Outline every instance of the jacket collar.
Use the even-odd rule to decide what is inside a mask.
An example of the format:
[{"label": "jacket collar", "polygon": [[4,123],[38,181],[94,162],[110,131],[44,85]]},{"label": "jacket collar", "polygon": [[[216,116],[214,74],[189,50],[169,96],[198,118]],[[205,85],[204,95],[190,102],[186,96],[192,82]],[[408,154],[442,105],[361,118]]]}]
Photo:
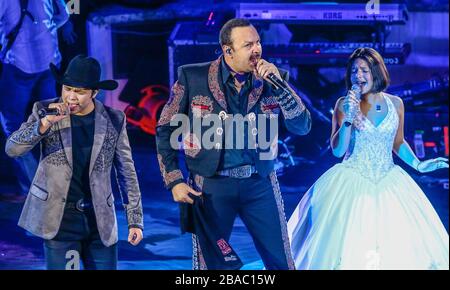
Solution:
[{"label": "jacket collar", "polygon": [[[225,95],[223,89],[223,83],[219,81],[219,70],[223,58],[222,54],[218,59],[212,62],[209,68],[208,77],[208,85],[211,92],[214,98],[223,109],[227,112],[227,104]],[[248,113],[252,108],[258,101],[262,93],[263,89],[263,82],[261,78],[253,73],[252,80],[252,90],[249,95],[247,110]]]}]

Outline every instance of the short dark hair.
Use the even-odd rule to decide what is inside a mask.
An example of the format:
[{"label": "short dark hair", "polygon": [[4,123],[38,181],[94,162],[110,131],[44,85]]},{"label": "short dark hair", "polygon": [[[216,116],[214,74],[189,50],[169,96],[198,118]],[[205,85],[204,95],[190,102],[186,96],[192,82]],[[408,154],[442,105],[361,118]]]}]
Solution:
[{"label": "short dark hair", "polygon": [[390,77],[385,64],[382,56],[374,49],[366,47],[362,47],[355,50],[350,56],[347,64],[346,75],[345,79],[347,88],[349,90],[351,89],[352,85],[351,81],[352,67],[356,59],[360,59],[365,60],[368,64],[373,77],[373,83],[372,92],[378,93],[385,90],[389,85],[390,81]]},{"label": "short dark hair", "polygon": [[226,22],[223,26],[220,31],[219,40],[220,46],[227,45],[231,46],[232,44],[231,35],[233,28],[240,27],[245,27],[252,26],[252,25],[248,20],[244,19],[235,18]]}]

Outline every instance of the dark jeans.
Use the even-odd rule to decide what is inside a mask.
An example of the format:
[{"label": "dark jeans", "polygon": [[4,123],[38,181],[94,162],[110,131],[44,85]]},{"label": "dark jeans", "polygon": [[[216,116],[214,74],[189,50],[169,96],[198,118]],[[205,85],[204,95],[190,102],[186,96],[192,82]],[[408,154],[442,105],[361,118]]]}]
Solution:
[{"label": "dark jeans", "polygon": [[[49,69],[41,73],[29,74],[22,71],[13,65],[7,64],[3,64],[2,73],[0,81],[0,118],[1,124],[7,138],[20,127],[21,123],[25,121],[28,113],[27,110],[30,106],[32,102],[56,97],[55,81]],[[15,158],[14,167],[15,174],[18,179],[21,194],[27,194],[32,180],[37,168],[37,162],[31,152],[20,157]]]},{"label": "dark jeans", "polygon": [[58,233],[53,240],[44,240],[44,247],[47,270],[74,270],[81,269],[81,263],[86,270],[116,270],[118,257],[117,250],[117,243],[109,247],[104,246],[100,238],[93,209],[88,210],[82,213],[75,209],[65,209],[64,216]]},{"label": "dark jeans", "polygon": [[[250,178],[238,179],[227,177],[217,176],[209,178],[204,178],[202,190],[206,208],[213,208],[218,218],[218,225],[220,231],[227,241],[229,241],[235,219],[238,214],[246,226],[264,263],[266,268],[270,270],[278,270],[289,269],[285,248],[285,241],[283,238],[281,223],[286,221],[280,220],[280,215],[270,177],[264,178],[257,174],[253,174]],[[202,251],[204,255],[209,251]]]}]

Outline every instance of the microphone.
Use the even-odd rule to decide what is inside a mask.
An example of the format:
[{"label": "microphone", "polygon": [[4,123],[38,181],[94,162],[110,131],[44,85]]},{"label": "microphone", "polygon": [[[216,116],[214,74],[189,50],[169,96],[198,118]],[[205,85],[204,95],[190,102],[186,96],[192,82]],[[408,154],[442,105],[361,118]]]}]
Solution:
[{"label": "microphone", "polygon": [[279,78],[273,73],[269,73],[267,76],[267,78],[277,86],[282,89],[286,90],[288,89],[284,81]]},{"label": "microphone", "polygon": [[359,85],[355,84],[353,84],[350,90],[351,91],[353,91],[358,99],[361,99],[361,87]]},{"label": "microphone", "polygon": [[41,118],[43,118],[48,115],[53,115],[57,116],[60,115],[60,114],[57,108],[43,108],[38,110],[38,116]]},{"label": "microphone", "polygon": [[[284,81],[279,78],[273,73],[269,73],[267,76],[267,77],[273,84],[282,89],[285,91],[289,91],[287,86],[284,82]],[[253,64],[255,68],[256,68],[259,57],[254,57],[252,61]]]}]

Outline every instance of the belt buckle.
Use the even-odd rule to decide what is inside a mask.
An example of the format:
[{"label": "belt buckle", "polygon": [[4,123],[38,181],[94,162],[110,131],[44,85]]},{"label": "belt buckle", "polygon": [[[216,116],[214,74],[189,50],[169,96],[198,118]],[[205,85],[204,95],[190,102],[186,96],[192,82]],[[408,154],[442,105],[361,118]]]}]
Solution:
[{"label": "belt buckle", "polygon": [[77,201],[76,204],[76,209],[81,212],[84,212],[84,208],[85,210],[84,206],[87,204],[85,204],[83,199],[81,199]]},{"label": "belt buckle", "polygon": [[231,177],[242,179],[240,178],[246,178],[250,177],[252,173],[251,170],[251,166],[241,166],[243,167],[233,168],[230,173]]}]

